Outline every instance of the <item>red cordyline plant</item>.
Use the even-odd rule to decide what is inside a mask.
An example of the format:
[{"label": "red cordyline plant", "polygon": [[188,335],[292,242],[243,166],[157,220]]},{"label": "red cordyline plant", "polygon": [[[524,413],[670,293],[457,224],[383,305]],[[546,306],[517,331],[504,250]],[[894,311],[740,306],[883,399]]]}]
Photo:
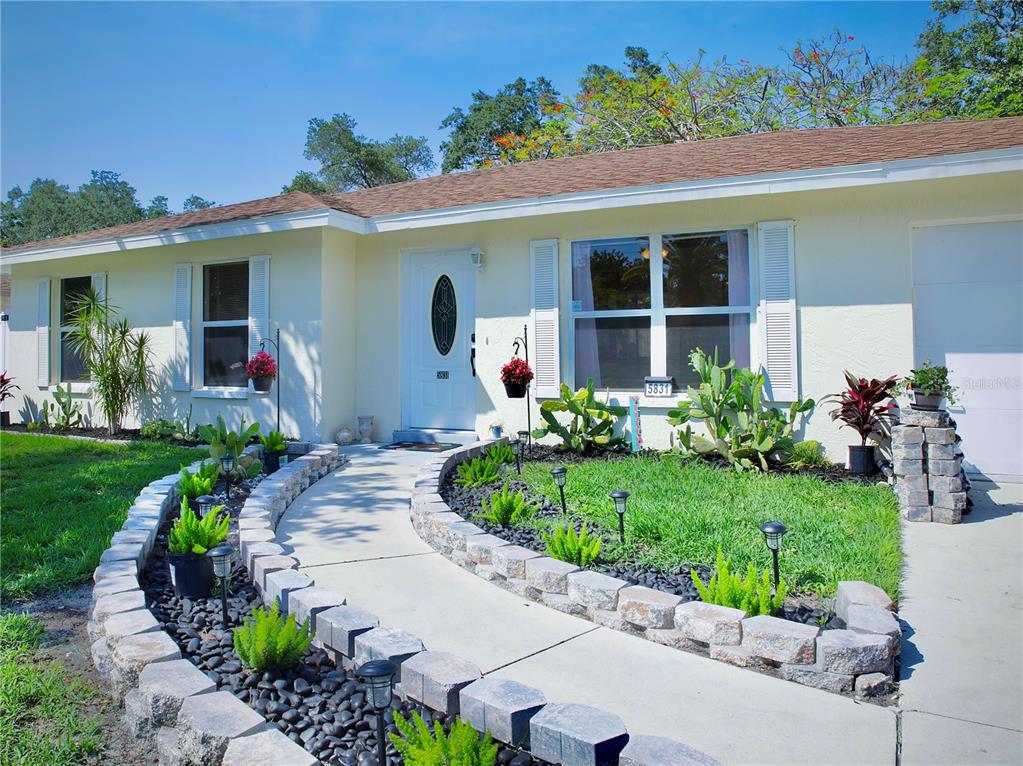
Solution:
[{"label": "red cordyline plant", "polygon": [[273,357],[268,353],[263,351],[259,351],[249,359],[246,365],[246,374],[249,379],[262,378],[276,378],[277,374],[277,364]]},{"label": "red cordyline plant", "polygon": [[514,356],[511,360],[502,366],[501,376],[502,383],[527,385],[533,378],[534,374],[527,362],[521,358]]},{"label": "red cordyline plant", "polygon": [[892,376],[885,380],[859,378],[846,371],[844,373],[848,387],[845,391],[826,398],[837,401],[837,405],[830,413],[832,420],[840,420],[843,424],[855,430],[861,436],[861,445],[865,446],[867,439],[873,435],[884,437],[892,408],[896,407],[896,403],[884,401],[892,398],[899,377]]},{"label": "red cordyline plant", "polygon": [[14,398],[13,390],[20,390],[20,387],[13,383],[13,378],[7,376],[6,372],[0,373],[0,403]]}]

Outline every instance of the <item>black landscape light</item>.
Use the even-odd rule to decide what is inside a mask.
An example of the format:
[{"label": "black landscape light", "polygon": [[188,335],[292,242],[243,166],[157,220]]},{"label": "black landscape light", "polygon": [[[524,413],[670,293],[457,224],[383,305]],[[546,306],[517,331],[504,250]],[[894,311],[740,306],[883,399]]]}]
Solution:
[{"label": "black landscape light", "polygon": [[516,432],[522,446],[521,449],[524,453],[531,453],[530,431],[526,430]]},{"label": "black landscape light", "polygon": [[620,541],[624,546],[625,540],[625,532],[624,521],[629,493],[621,489],[617,489],[610,493],[609,498],[613,501],[615,510],[618,516],[619,526]]},{"label": "black landscape light", "polygon": [[231,559],[234,553],[233,547],[225,542],[207,551],[205,555],[212,560],[215,575],[221,580],[222,617],[224,630],[228,630],[228,606],[227,599],[228,583],[231,573]]},{"label": "black landscape light", "polygon": [[782,544],[782,539],[787,531],[785,525],[778,521],[768,521],[760,526],[760,531],[763,533],[767,547],[771,550],[773,559],[774,583],[776,592],[780,582],[778,557]]},{"label": "black landscape light", "polygon": [[208,495],[202,495],[196,498],[196,502],[198,506],[199,516],[204,517],[211,511],[215,502],[215,497]]},{"label": "black landscape light", "polygon": [[567,507],[564,488],[567,480],[567,469],[563,466],[557,466],[552,468],[550,472],[554,482],[559,488],[561,502],[563,513],[567,515]]},{"label": "black landscape light", "polygon": [[525,459],[526,450],[528,445],[529,433],[528,431],[518,431],[517,434],[518,440],[517,461],[518,473],[521,474],[521,466]]},{"label": "black landscape light", "polygon": [[369,699],[375,710],[377,715],[378,766],[386,766],[386,739],[384,719],[384,713],[391,704],[393,693],[393,678],[398,669],[391,661],[379,659],[368,661],[356,669],[356,676],[365,683],[369,693]]},{"label": "black landscape light", "polygon": [[224,475],[225,487],[225,493],[228,500],[230,500],[232,477],[232,473],[235,468],[235,457],[229,452],[222,455],[220,459],[221,468]]}]

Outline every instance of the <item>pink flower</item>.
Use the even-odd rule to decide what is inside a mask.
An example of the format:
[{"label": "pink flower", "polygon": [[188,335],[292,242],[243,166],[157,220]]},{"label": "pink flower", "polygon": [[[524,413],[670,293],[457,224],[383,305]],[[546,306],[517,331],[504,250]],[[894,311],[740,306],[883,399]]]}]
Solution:
[{"label": "pink flower", "polygon": [[263,351],[259,351],[246,363],[246,374],[249,379],[262,378],[277,378],[277,364],[273,357],[269,354]]}]

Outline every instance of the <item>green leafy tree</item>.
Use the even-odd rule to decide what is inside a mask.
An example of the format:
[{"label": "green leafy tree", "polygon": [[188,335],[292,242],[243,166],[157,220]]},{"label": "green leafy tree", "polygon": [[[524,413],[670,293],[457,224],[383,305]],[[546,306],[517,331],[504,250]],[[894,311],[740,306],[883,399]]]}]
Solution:
[{"label": "green leafy tree", "polygon": [[168,197],[160,195],[153,198],[149,205],[144,212],[145,219],[153,219],[168,216],[171,212],[168,203]]},{"label": "green leafy tree", "polygon": [[314,118],[309,121],[304,157],[319,162],[321,167],[317,175],[330,193],[377,186],[413,179],[433,169],[434,162],[426,137],[396,135],[383,141],[377,141],[355,133],[357,122],[347,114],[335,114],[328,120]]},{"label": "green leafy tree", "polygon": [[7,193],[7,198],[0,206],[0,240],[5,247],[71,234],[77,232],[72,209],[73,194],[66,185],[58,184],[55,180],[38,178],[32,182],[27,192],[17,185]]},{"label": "green leafy tree", "polygon": [[71,208],[75,231],[85,231],[139,221],[143,219],[145,213],[137,200],[135,188],[122,179],[119,173],[111,171],[92,171],[90,181],[79,188],[73,197]]},{"label": "green leafy tree", "polygon": [[282,187],[282,194],[298,191],[316,195],[330,193],[330,188],[312,172],[308,171],[298,171],[290,183]]},{"label": "green leafy tree", "polygon": [[209,201],[197,195],[193,194],[186,198],[183,204],[183,212],[192,212],[200,210],[207,209],[216,205],[214,201]]},{"label": "green leafy tree", "polygon": [[486,167],[500,160],[501,150],[495,139],[507,135],[525,135],[539,129],[548,118],[543,108],[546,103],[554,104],[558,94],[549,81],[542,77],[530,82],[521,77],[504,86],[493,95],[480,91],[473,92],[468,110],[457,107],[443,120],[439,129],[450,130],[449,139],[440,145],[443,154],[442,173],[448,173],[457,170]]}]

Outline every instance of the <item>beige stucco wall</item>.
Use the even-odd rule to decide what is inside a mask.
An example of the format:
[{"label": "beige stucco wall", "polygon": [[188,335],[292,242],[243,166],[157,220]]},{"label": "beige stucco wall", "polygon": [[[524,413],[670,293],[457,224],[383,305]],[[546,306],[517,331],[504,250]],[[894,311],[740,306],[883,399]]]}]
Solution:
[{"label": "beige stucco wall", "polygon": [[[282,430],[289,435],[314,435],[321,421],[321,293],[320,288],[322,231],[315,229],[159,247],[34,263],[12,265],[11,372],[22,392],[11,408],[13,422],[21,422],[26,408],[36,412],[44,399],[52,399],[52,391],[36,386],[36,294],[38,277],[51,277],[51,385],[59,381],[59,334],[57,330],[60,279],[107,271],[107,296],[135,328],[146,330],[152,337],[157,384],[142,408],[142,418],[167,417],[185,418],[191,404],[193,423],[211,422],[219,411],[234,426],[243,415],[248,421],[259,420],[268,431],[276,423],[276,391],[268,395],[250,394],[242,400],[209,399],[171,390],[168,364],[171,352],[173,304],[173,268],[176,263],[193,262],[192,311],[192,353],[193,387],[200,387],[199,351],[201,340],[202,265],[210,262],[238,260],[258,255],[270,255],[270,330],[280,327],[282,336]],[[87,394],[77,396],[91,411]],[[137,418],[125,425],[138,426]]]}]

